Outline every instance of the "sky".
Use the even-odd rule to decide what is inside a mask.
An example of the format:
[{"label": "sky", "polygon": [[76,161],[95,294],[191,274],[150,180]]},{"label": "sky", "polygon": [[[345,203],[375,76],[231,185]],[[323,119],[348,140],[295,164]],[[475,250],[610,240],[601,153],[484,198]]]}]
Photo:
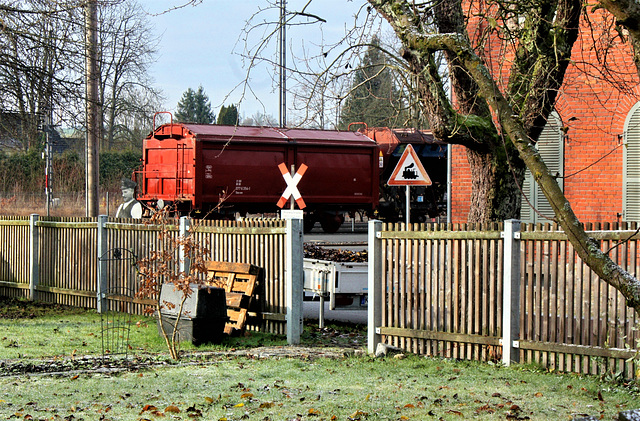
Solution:
[{"label": "sky", "polygon": [[[155,81],[155,87],[162,90],[166,98],[163,111],[175,112],[177,103],[188,88],[196,90],[201,84],[216,114],[221,105],[237,104],[242,96],[242,82],[246,79],[248,69],[241,56],[245,49],[245,43],[242,38],[246,22],[258,11],[269,6],[268,0],[205,0],[197,6],[189,6],[161,13],[185,2],[181,0],[139,0],[149,14],[149,20],[160,40],[157,62],[151,66],[150,73]],[[293,65],[291,49],[297,54],[301,53],[303,48],[317,52],[320,44],[335,42],[345,34],[346,29],[353,26],[354,16],[365,2],[361,0],[314,0],[306,10],[325,19],[326,23],[301,26],[291,26],[287,28],[287,66]],[[278,118],[279,93],[271,78],[279,79],[272,66],[261,65],[251,72],[249,88],[256,94],[247,93],[239,108],[242,117],[251,117],[257,113],[266,114]],[[287,0],[287,11],[300,10],[309,0]],[[257,22],[278,19],[278,9],[267,12],[262,12]],[[277,61],[276,37],[266,50],[266,55]],[[264,36],[264,28],[253,32],[249,43],[258,43]],[[291,96],[287,94],[287,103],[291,101]]]}]

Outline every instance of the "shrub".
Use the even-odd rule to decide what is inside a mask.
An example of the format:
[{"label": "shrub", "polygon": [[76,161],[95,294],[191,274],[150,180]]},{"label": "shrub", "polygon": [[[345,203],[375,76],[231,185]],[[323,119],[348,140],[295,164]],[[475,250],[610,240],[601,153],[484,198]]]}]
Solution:
[{"label": "shrub", "polygon": [[100,154],[100,183],[103,189],[110,191],[114,191],[120,189],[120,184],[122,177],[131,178],[132,173],[140,166],[142,156],[140,152],[128,151],[120,152],[104,152]]},{"label": "shrub", "polygon": [[[0,150],[0,192],[7,193],[35,193],[44,191],[45,169],[45,160],[40,151],[31,150],[27,152],[21,152],[8,154]],[[133,172],[140,165],[141,153],[132,151],[123,151],[121,152],[105,152],[100,154],[99,180],[101,189],[108,191],[118,191],[120,187],[120,181],[123,177],[130,178]],[[85,187],[85,164],[76,151],[67,151],[60,155],[55,155],[52,161],[52,189],[57,192],[72,192],[83,191]]]}]

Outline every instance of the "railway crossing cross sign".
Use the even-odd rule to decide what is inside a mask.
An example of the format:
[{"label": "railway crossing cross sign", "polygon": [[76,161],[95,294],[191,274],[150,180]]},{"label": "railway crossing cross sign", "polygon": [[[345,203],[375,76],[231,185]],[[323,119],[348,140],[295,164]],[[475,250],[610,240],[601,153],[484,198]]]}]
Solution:
[{"label": "railway crossing cross sign", "polygon": [[297,186],[300,180],[306,171],[308,167],[306,164],[301,164],[294,176],[292,176],[287,168],[285,163],[278,164],[278,166],[287,185],[285,190],[277,203],[277,207],[283,208],[289,198],[292,196],[300,209],[306,208],[306,204],[302,198]]},{"label": "railway crossing cross sign", "polygon": [[408,143],[403,153],[387,183],[390,186],[428,186],[433,184],[411,144]]}]

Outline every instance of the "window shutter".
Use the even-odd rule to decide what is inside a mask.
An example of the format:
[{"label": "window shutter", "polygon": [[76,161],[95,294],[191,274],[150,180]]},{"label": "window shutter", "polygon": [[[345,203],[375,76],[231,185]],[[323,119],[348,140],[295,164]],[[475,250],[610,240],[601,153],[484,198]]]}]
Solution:
[{"label": "window shutter", "polygon": [[521,211],[520,218],[522,222],[529,223],[533,222],[535,213],[531,207],[531,205],[535,205],[534,193],[532,190],[533,178],[528,168],[526,171],[524,180],[522,185],[522,189],[523,195],[527,197],[522,197],[521,204]]},{"label": "window shutter", "polygon": [[625,221],[640,221],[640,103],[638,103],[632,109],[625,123],[625,146],[623,150],[624,173],[623,176],[623,217]]},{"label": "window shutter", "polygon": [[[552,175],[558,174],[560,177],[564,175],[564,149],[563,134],[561,130],[561,122],[558,115],[554,110],[549,117],[547,123],[538,140],[536,147]],[[544,217],[553,218],[555,215],[551,206],[539,187],[533,179],[531,172],[527,169],[525,175],[525,180],[523,184],[523,190],[524,194],[528,194],[529,201],[535,207],[538,212],[534,211],[524,198],[522,199],[521,220],[528,223],[549,222],[551,220]],[[563,189],[563,179],[558,177],[557,181],[561,189]]]}]

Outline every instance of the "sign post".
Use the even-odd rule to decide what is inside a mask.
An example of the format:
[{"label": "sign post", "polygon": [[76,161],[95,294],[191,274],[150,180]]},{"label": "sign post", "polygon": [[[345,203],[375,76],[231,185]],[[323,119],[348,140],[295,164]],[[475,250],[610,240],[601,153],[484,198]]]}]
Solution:
[{"label": "sign post", "polygon": [[[285,205],[291,196],[291,208],[287,210],[283,209],[281,213],[281,218],[286,220],[286,234],[285,285],[286,324],[287,340],[290,345],[299,345],[303,326],[302,298],[304,281],[303,264],[304,253],[303,246],[303,209],[306,205],[298,189],[297,185],[308,168],[306,164],[301,164],[295,175],[293,164],[290,173],[284,162],[278,165],[287,186],[276,205],[282,209]],[[298,204],[300,209],[294,210],[294,202]]]},{"label": "sign post", "polygon": [[430,186],[432,182],[417,155],[411,144],[408,143],[402,155],[390,177],[387,183],[390,186],[406,186],[405,195],[406,210],[405,215],[406,226],[408,227],[410,222],[410,186]]}]

